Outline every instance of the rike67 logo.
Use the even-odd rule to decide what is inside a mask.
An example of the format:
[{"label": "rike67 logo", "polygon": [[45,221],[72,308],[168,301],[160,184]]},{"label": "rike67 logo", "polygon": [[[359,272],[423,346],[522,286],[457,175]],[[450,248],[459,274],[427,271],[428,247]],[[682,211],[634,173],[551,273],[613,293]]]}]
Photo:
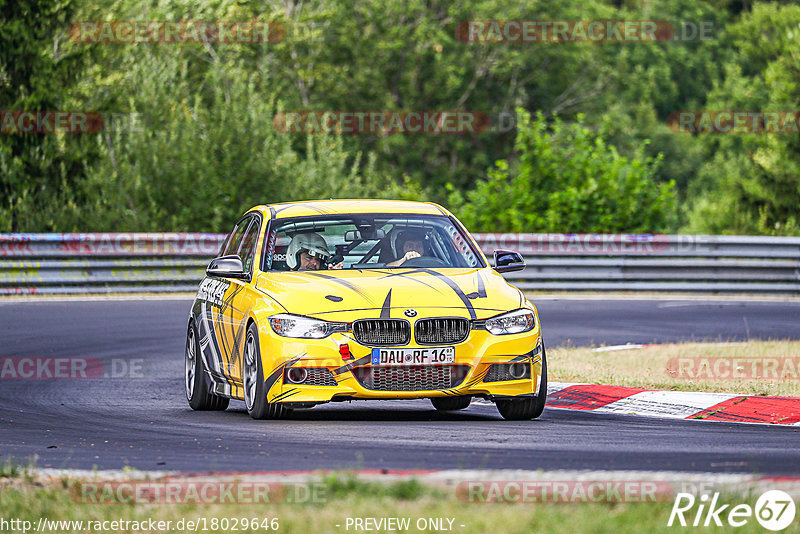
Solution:
[{"label": "rike67 logo", "polygon": [[782,531],[794,522],[796,510],[795,504],[791,496],[784,491],[776,490],[769,490],[760,496],[753,507],[747,504],[732,505],[719,503],[719,493],[715,493],[711,496],[704,494],[697,498],[692,493],[677,493],[667,526],[679,525],[684,527],[689,526],[697,527],[722,526],[726,523],[732,527],[739,527],[749,524],[753,518],[764,528],[771,531]]}]

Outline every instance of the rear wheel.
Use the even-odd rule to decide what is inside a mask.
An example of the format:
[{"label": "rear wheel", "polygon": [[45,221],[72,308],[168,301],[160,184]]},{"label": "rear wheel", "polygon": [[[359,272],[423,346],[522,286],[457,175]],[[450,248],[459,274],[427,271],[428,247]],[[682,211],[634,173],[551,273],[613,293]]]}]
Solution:
[{"label": "rear wheel", "polygon": [[496,402],[496,407],[505,420],[528,420],[538,418],[543,412],[545,406],[547,393],[547,373],[545,347],[543,343],[542,348],[542,373],[537,396],[514,400],[502,400]]},{"label": "rear wheel", "polygon": [[438,397],[430,399],[435,409],[439,411],[455,411],[465,409],[470,405],[472,398],[471,396],[457,396],[453,397]]},{"label": "rear wheel", "polygon": [[247,411],[253,419],[276,419],[285,418],[292,411],[277,403],[268,403],[266,396],[267,392],[265,382],[257,329],[256,324],[252,323],[248,326],[244,358],[244,395]]},{"label": "rear wheel", "polygon": [[211,384],[207,376],[201,355],[199,340],[193,321],[188,327],[185,357],[185,391],[187,399],[191,408],[198,411],[219,410],[225,410],[229,404],[229,399],[213,394],[211,390]]}]

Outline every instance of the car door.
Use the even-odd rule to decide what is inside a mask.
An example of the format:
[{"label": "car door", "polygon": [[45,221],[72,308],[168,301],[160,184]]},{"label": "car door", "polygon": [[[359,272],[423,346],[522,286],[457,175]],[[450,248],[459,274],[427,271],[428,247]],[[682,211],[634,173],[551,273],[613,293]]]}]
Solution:
[{"label": "car door", "polygon": [[[242,292],[243,286],[242,281],[230,278],[207,276],[201,284],[199,293],[202,303],[200,326],[200,344],[210,372],[231,385],[237,382],[236,374],[232,373],[235,351],[236,326],[240,321],[241,313],[237,311],[237,296]],[[219,256],[238,254],[248,230],[254,219],[254,215],[246,215],[236,224],[219,252]]]},{"label": "car door", "polygon": [[[247,315],[250,300],[246,288],[251,282],[247,280],[232,280],[232,291],[229,297],[229,303],[223,316],[225,325],[224,332],[224,345],[227,357],[229,375],[236,384],[242,383],[242,362],[246,332]],[[261,227],[261,216],[253,215],[247,228],[244,232],[235,253],[241,258],[244,267],[244,271],[250,273],[252,278],[256,249]]]},{"label": "car door", "polygon": [[[236,290],[232,283],[232,279],[212,276],[206,276],[201,283],[198,290],[198,299],[197,320],[200,346],[207,368],[212,375],[230,384],[231,378],[228,371],[229,367],[229,358],[225,346],[225,316],[230,300],[229,296]],[[229,234],[220,250],[218,256],[223,256],[238,250],[245,232],[252,221],[250,215],[237,223]]]}]

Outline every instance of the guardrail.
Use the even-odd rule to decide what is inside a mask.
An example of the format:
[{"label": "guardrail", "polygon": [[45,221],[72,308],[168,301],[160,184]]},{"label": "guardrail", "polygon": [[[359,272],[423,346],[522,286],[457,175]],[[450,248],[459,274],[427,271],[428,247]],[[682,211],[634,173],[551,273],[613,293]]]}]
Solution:
[{"label": "guardrail", "polygon": [[[523,254],[528,266],[526,270],[508,274],[507,279],[524,290],[565,291],[658,291],[714,293],[771,293],[800,294],[800,238],[788,237],[616,234],[475,234],[478,243],[489,258],[497,248],[516,250]],[[105,233],[101,234],[0,234],[0,295],[195,291],[208,262],[218,251],[225,235],[205,233]]]},{"label": "guardrail", "polygon": [[196,233],[90,233],[84,234],[0,234],[0,295],[19,294],[121,293],[134,292],[194,292],[203,276],[205,266],[218,252],[226,234]]},{"label": "guardrail", "polygon": [[631,291],[729,293],[773,293],[800,294],[800,237],[616,234],[474,234],[486,254],[497,248],[516,250],[525,256],[527,269],[507,277],[522,290],[571,291]]}]

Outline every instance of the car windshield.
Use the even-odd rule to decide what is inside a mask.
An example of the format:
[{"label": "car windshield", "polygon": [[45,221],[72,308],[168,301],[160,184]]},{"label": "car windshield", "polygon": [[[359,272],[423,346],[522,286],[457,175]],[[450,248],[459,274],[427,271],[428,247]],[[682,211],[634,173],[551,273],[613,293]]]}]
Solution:
[{"label": "car windshield", "polygon": [[[485,267],[484,263],[462,230],[446,216],[409,214],[387,215],[358,215],[304,217],[274,221],[267,237],[263,264],[265,270],[282,271],[320,269],[462,268]],[[308,257],[320,258],[318,265],[309,268]]]}]

